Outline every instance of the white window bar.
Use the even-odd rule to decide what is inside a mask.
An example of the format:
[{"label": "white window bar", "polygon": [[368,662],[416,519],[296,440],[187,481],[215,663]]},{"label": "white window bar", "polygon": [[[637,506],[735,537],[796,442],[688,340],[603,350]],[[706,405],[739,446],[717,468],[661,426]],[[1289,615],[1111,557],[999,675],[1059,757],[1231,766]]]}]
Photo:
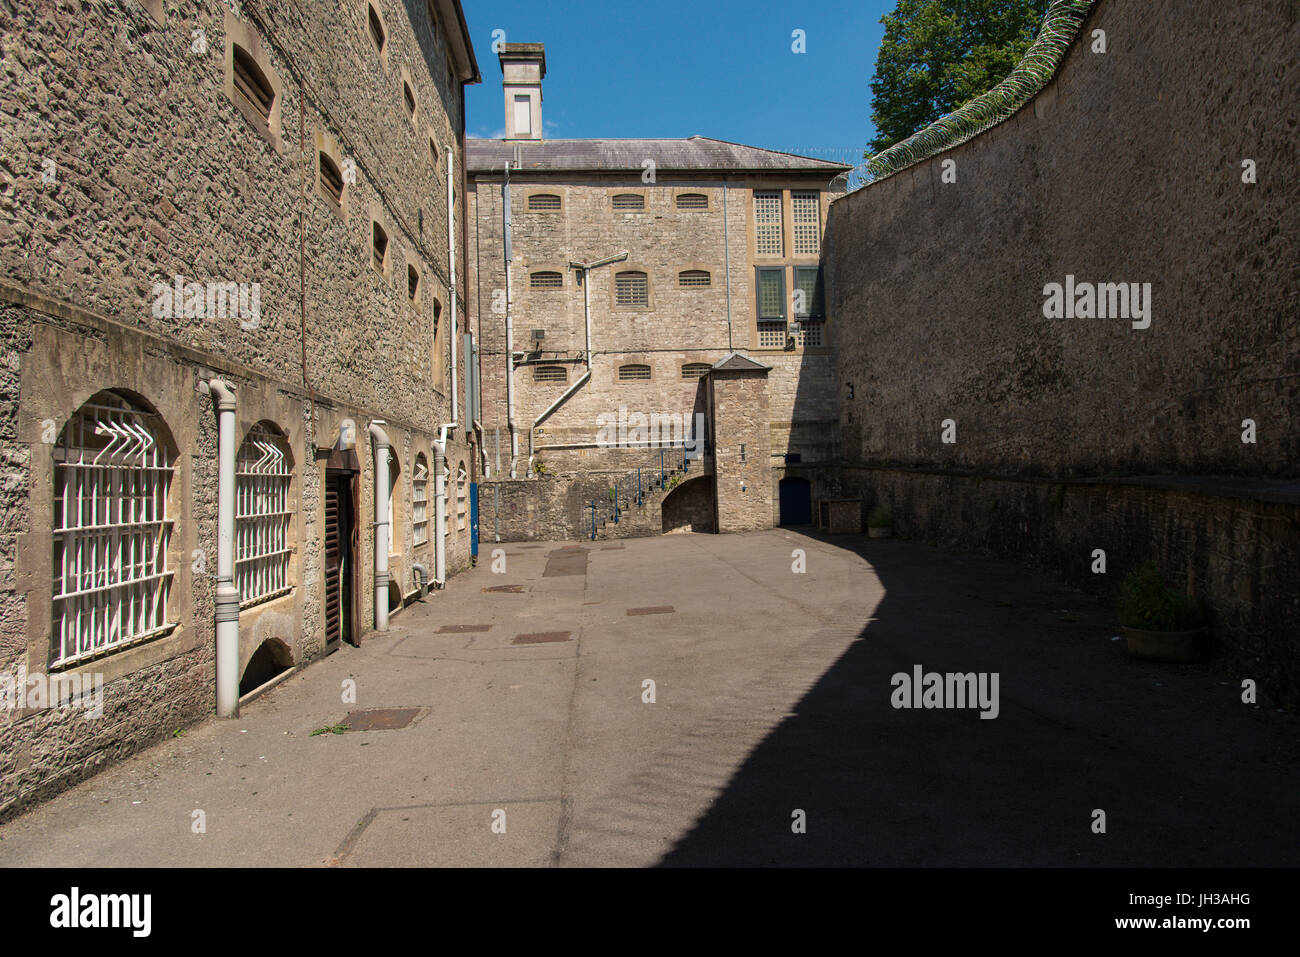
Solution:
[{"label": "white window bar", "polygon": [[414,544],[418,546],[428,541],[428,514],[427,509],[428,497],[427,492],[428,470],[425,458],[422,453],[416,456],[412,474],[412,488],[413,492],[412,509],[413,536]]},{"label": "white window bar", "polygon": [[166,566],[173,523],[166,510],[174,470],[159,436],[157,416],[137,408],[113,393],[103,392],[90,399],[68,423],[54,452],[52,667],[66,666],[161,634],[175,626],[168,618],[168,598],[174,572]]},{"label": "white window bar", "polygon": [[794,254],[799,255],[817,255],[820,251],[820,230],[819,197],[817,192],[792,192],[792,205],[794,244]]},{"label": "white window bar", "polygon": [[241,608],[290,591],[289,570],[290,549],[288,537],[291,514],[289,500],[291,469],[283,439],[263,426],[257,424],[250,432],[241,447],[237,458],[234,584],[239,593]]},{"label": "white window bar", "polygon": [[457,479],[457,529],[462,530],[466,529],[467,506],[467,474],[465,466],[462,464],[458,466]]}]

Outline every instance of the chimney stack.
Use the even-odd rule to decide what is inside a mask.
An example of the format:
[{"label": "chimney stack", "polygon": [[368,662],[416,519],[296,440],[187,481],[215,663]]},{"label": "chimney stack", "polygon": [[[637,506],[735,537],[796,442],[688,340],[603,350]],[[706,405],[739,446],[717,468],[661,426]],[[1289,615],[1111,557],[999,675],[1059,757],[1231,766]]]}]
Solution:
[{"label": "chimney stack", "polygon": [[506,140],[540,141],[542,137],[542,99],[541,82],[546,72],[544,43],[504,43],[499,47],[499,59],[503,76]]}]

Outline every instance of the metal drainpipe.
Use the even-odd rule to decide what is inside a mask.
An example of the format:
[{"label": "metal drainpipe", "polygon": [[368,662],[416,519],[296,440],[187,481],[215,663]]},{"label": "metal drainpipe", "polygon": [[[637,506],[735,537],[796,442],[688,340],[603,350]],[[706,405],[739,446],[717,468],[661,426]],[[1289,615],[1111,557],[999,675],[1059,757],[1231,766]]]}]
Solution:
[{"label": "metal drainpipe", "polygon": [[388,559],[390,530],[388,524],[389,498],[389,466],[388,457],[391,445],[385,431],[380,427],[379,420],[371,421],[368,430],[372,440],[375,463],[374,527],[375,531],[374,579],[375,627],[377,631],[384,632],[388,631],[388,597],[389,575]]},{"label": "metal drainpipe", "polygon": [[724,222],[724,253],[726,276],[726,293],[728,336],[728,352],[734,351],[732,335],[732,313],[730,272],[729,239],[728,229],[729,221],[727,210],[728,186],[727,179],[724,175],[723,180]]},{"label": "metal drainpipe", "polygon": [[239,693],[239,595],[233,583],[235,496],[235,420],[236,400],[232,389],[222,380],[214,378],[208,382],[210,393],[215,397],[219,416],[218,445],[218,506],[216,619],[216,684],[217,712],[219,717],[237,717]]},{"label": "metal drainpipe", "polygon": [[441,588],[445,586],[446,572],[445,537],[446,487],[445,477],[446,467],[445,444],[436,442],[433,443],[435,487],[435,560],[434,582]]},{"label": "metal drainpipe", "polygon": [[454,172],[454,153],[450,145],[447,149],[447,222],[449,254],[450,300],[450,316],[451,334],[450,338],[451,378],[451,414],[450,429],[456,429],[458,422],[458,365],[457,340],[459,336],[457,317],[457,284],[455,247]]}]

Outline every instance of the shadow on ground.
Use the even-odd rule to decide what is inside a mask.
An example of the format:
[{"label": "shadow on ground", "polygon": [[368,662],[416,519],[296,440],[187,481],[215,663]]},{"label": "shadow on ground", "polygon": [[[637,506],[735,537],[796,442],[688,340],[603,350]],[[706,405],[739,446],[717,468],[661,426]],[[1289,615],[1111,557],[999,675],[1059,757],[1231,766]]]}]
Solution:
[{"label": "shadow on ground", "polygon": [[[1095,599],[983,558],[948,554],[905,542],[854,538],[819,539],[855,552],[870,562],[885,587],[885,598],[856,641],[743,763],[716,802],[660,861],[660,866],[865,865],[898,866],[1275,866],[1297,864],[1296,788],[1297,728],[1293,718],[1241,703],[1240,683],[1196,665],[1162,665],[1128,660],[1111,611]],[[904,710],[891,707],[891,676],[917,666],[937,672],[998,672],[1000,711],[996,719],[981,719],[977,710]],[[795,811],[806,814],[806,833],[794,833]],[[1105,834],[1093,832],[1096,810],[1105,812]],[[992,583],[1017,581],[1012,591]]]}]

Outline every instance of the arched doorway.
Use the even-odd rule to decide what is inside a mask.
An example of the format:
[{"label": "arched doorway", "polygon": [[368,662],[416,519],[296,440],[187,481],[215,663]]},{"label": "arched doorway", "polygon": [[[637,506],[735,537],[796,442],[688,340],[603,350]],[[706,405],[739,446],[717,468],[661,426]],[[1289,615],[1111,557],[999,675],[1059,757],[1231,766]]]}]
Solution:
[{"label": "arched doorway", "polygon": [[786,477],[779,481],[779,497],[780,525],[785,526],[807,525],[812,523],[811,492],[811,484],[809,480],[801,477]]}]

